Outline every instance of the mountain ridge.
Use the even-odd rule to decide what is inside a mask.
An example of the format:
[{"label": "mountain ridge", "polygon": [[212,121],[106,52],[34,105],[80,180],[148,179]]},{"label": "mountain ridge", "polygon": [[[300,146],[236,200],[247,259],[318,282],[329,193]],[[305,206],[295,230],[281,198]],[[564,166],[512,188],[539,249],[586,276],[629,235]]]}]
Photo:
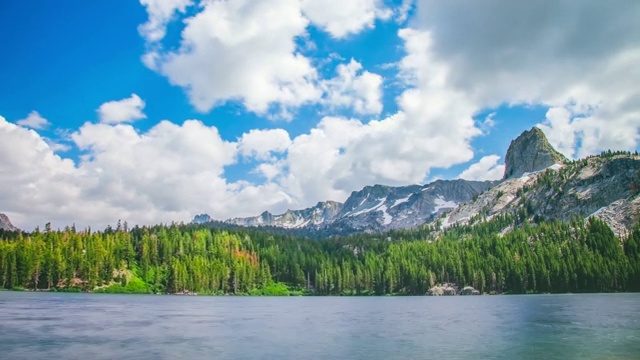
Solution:
[{"label": "mountain ridge", "polygon": [[318,202],[314,207],[298,210],[288,210],[282,214],[274,215],[267,211],[257,216],[244,218],[233,218],[223,221],[228,224],[249,227],[273,226],[288,229],[304,229],[329,233],[345,234],[359,232],[375,232],[416,227],[442,214],[445,210],[454,208],[494,185],[490,180],[486,182],[458,180],[438,180],[425,185],[412,185],[397,187],[378,185],[366,186],[358,191],[353,191],[344,203],[332,201]]},{"label": "mountain ridge", "polygon": [[617,233],[628,231],[640,219],[640,157],[629,152],[607,152],[583,159],[571,161],[553,147],[540,129],[534,127],[512,140],[505,156],[505,171],[502,181],[439,180],[423,185],[412,185],[396,187],[381,185],[368,185],[358,191],[353,191],[344,203],[330,201],[319,202],[313,207],[300,210],[288,210],[282,214],[276,215],[266,212],[254,217],[226,219],[222,223],[246,227],[273,227],[326,235],[345,235],[364,232],[380,232],[416,228],[421,226],[446,227],[466,224],[481,219],[488,220],[502,213],[524,213],[522,221],[533,221],[543,219],[569,221],[572,216],[588,217],[596,216],[602,219]]}]

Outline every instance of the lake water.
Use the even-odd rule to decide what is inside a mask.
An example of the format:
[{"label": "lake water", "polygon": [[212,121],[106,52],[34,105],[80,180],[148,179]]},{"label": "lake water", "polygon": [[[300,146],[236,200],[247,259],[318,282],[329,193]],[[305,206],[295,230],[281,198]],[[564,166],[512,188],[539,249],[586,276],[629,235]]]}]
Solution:
[{"label": "lake water", "polygon": [[520,296],[422,297],[200,297],[0,292],[0,359],[368,359],[428,359],[445,358],[546,359],[640,359],[640,294],[550,295]]}]

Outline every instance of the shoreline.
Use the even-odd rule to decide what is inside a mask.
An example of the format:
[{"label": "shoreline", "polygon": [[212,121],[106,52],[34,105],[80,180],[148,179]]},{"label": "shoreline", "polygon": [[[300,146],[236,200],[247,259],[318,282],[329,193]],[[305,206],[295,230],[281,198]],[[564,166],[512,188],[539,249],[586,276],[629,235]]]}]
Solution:
[{"label": "shoreline", "polygon": [[609,294],[640,294],[640,292],[626,291],[628,292],[577,292],[555,293],[499,293],[491,294],[487,293],[476,295],[463,295],[459,294],[453,295],[432,295],[426,294],[422,295],[416,294],[393,294],[371,295],[358,294],[348,295],[341,295],[337,294],[331,295],[309,294],[265,295],[253,295],[248,293],[238,294],[217,294],[195,293],[181,294],[183,293],[138,293],[116,292],[108,293],[104,292],[82,291],[55,290],[41,289],[36,290],[30,289],[0,289],[0,292],[13,292],[17,293],[21,292],[34,293],[56,293],[77,294],[100,295],[137,295],[194,297],[198,296],[207,297],[433,297],[437,298],[460,297],[480,297],[503,296],[529,296],[552,295],[566,295]]}]

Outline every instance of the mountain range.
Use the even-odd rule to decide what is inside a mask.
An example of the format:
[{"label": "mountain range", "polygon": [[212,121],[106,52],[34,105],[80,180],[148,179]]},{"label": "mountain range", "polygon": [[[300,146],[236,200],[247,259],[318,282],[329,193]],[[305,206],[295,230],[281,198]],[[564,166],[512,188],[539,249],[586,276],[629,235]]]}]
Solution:
[{"label": "mountain range", "polygon": [[255,227],[270,227],[310,235],[343,235],[364,232],[381,232],[390,230],[407,229],[428,225],[446,228],[457,224],[461,225],[490,220],[499,214],[517,214],[533,220],[555,220],[568,221],[575,216],[584,218],[595,216],[604,220],[617,233],[625,232],[638,222],[640,214],[640,156],[626,152],[607,152],[572,162],[554,149],[540,129],[533,127],[511,142],[505,157],[505,171],[503,179],[498,181],[438,180],[428,184],[396,187],[380,185],[367,186],[351,194],[344,203],[329,201],[318,202],[315,206],[300,210],[289,210],[282,214],[274,215],[267,211],[255,217],[233,218],[218,222],[205,214],[197,215],[192,222],[198,224],[210,222],[230,226]]},{"label": "mountain range", "polygon": [[[288,210],[281,214],[273,214],[267,211],[252,217],[215,220],[206,214],[196,215],[191,223],[214,225],[220,227],[254,227],[269,228],[294,234],[315,237],[383,232],[429,226],[434,229],[442,229],[458,225],[469,225],[481,221],[488,221],[500,215],[517,215],[519,222],[568,221],[575,217],[584,218],[597,217],[605,221],[617,235],[624,236],[640,220],[640,157],[637,153],[608,151],[578,160],[570,160],[554,149],[540,129],[534,127],[512,140],[505,157],[505,173],[500,181],[439,180],[423,185],[413,185],[396,187],[381,185],[366,186],[358,191],[353,191],[344,203],[333,201],[321,201],[312,207],[300,210]],[[18,231],[5,214],[0,213],[0,230]],[[501,233],[510,231],[514,226],[506,226]]]}]

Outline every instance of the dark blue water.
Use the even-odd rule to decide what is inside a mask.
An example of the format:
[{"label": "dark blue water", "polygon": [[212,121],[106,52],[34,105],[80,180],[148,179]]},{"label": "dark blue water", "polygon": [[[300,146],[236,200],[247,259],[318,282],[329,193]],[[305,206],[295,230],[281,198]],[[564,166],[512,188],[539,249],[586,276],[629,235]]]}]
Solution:
[{"label": "dark blue water", "polygon": [[640,294],[437,297],[192,297],[0,292],[0,359],[437,359],[640,359]]}]

